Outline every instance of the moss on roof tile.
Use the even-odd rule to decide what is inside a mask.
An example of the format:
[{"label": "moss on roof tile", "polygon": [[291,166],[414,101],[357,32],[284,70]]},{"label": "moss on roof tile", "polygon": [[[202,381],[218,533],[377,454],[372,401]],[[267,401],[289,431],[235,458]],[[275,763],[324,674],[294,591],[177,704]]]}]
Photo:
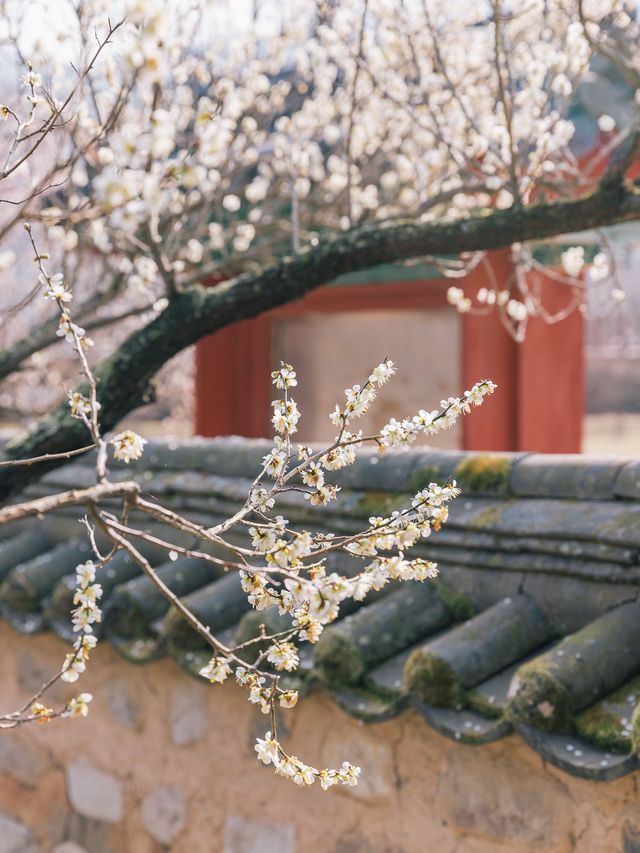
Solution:
[{"label": "moss on roof tile", "polygon": [[508,457],[491,454],[471,456],[461,462],[454,471],[454,477],[463,490],[472,494],[503,495],[507,493],[511,463]]},{"label": "moss on roof tile", "polygon": [[410,655],[405,665],[404,674],[404,690],[408,693],[415,695],[418,699],[426,704],[438,707],[461,709],[467,705],[466,693],[452,667],[443,659],[424,649],[416,649]]}]

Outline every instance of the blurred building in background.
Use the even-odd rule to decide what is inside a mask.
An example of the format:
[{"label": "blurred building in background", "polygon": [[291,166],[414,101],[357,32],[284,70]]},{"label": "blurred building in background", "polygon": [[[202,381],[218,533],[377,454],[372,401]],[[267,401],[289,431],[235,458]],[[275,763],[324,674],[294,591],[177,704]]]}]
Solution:
[{"label": "blurred building in background", "polygon": [[[255,437],[269,436],[270,401],[274,398],[269,373],[281,360],[294,365],[300,381],[295,395],[302,413],[299,429],[300,441],[330,441],[335,435],[328,416],[349,386],[365,381],[372,367],[387,356],[398,364],[400,374],[386,387],[368,415],[353,424],[368,434],[378,431],[391,417],[413,416],[420,408],[434,409],[442,399],[459,394],[479,380],[491,378],[501,391],[457,428],[433,438],[434,446],[459,449],[558,452],[579,452],[584,404],[583,317],[575,311],[563,322],[552,326],[537,318],[530,321],[524,342],[518,344],[502,325],[495,311],[483,315],[459,314],[447,304],[446,293],[451,280],[426,267],[384,267],[358,276],[349,276],[294,303],[225,329],[196,346],[196,433],[207,436],[233,434]],[[482,265],[458,282],[468,296],[492,286],[491,276],[506,282],[512,271],[508,252],[490,252],[491,277]],[[566,302],[566,293],[550,284],[546,301]]]}]

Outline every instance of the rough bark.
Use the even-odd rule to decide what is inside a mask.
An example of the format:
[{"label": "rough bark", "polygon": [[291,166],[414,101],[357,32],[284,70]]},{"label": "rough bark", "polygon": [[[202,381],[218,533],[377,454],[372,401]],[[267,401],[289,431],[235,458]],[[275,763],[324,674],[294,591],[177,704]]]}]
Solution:
[{"label": "rough bark", "polygon": [[[529,208],[494,211],[461,221],[437,223],[407,221],[349,231],[257,272],[248,273],[209,289],[197,285],[175,295],[165,312],[133,334],[96,370],[103,431],[111,430],[128,412],[151,399],[150,379],[168,360],[200,338],[230,324],[303,297],[306,293],[344,274],[417,257],[494,249],[522,241],[547,238],[552,236],[640,218],[640,194],[627,184],[610,182],[586,198],[538,205]],[[73,449],[87,442],[84,424],[70,418],[66,401],[44,418],[27,434],[16,438],[5,446],[0,459],[17,459]],[[0,471],[0,503],[59,463],[49,462],[23,470],[10,467]]]}]

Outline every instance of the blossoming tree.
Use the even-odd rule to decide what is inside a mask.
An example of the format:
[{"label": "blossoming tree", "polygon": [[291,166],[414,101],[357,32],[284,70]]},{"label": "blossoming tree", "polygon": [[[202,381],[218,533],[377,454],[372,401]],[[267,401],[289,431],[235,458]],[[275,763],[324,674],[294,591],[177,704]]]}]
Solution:
[{"label": "blossoming tree", "polygon": [[[510,246],[517,275],[482,294],[480,308],[497,310],[515,336],[543,306],[530,277],[538,270],[532,245],[551,236],[640,218],[640,197],[627,172],[636,154],[637,120],[615,128],[598,162],[578,163],[570,148],[572,129],[566,110],[594,55],[607,56],[634,91],[640,84],[635,13],[619,0],[493,0],[476,4],[413,0],[291,1],[282,8],[255,2],[244,17],[223,2],[142,0],[51,3],[61,24],[33,19],[30,4],[3,0],[0,47],[20,71],[19,87],[0,94],[1,274],[11,278],[18,297],[6,312],[0,378],[6,378],[61,339],[70,346],[84,379],[27,433],[7,442],[0,458],[0,499],[6,502],[32,478],[80,453],[96,450],[96,486],[0,507],[2,524],[72,505],[82,506],[95,557],[78,568],[73,622],[78,638],[55,678],[77,681],[96,640],[92,626],[100,619],[99,571],[119,548],[126,550],[213,650],[202,676],[218,683],[233,674],[272,723],[256,746],[259,759],[301,784],[355,784],[357,767],[319,770],[286,753],[277,734],[275,708],[295,706],[296,692],[281,686],[281,676],[298,665],[298,642],[315,642],[347,597],[358,600],[392,580],[428,580],[436,566],[404,553],[447,520],[447,502],[457,494],[455,483],[429,485],[401,512],[374,519],[356,536],[332,537],[292,529],[273,505],[281,491],[297,488],[316,506],[338,498],[330,473],[352,463],[358,446],[371,441],[384,451],[449,426],[494,388],[487,379],[436,409],[389,422],[377,435],[366,436],[352,427],[396,369],[387,359],[350,389],[331,415],[337,438],[323,450],[293,445],[299,413],[291,392],[297,383],[294,368],[283,364],[272,376],[280,395],[273,403],[274,443],[240,511],[221,525],[207,529],[142,496],[136,482],[110,482],[109,455],[128,463],[143,456],[144,439],[130,431],[110,434],[125,414],[150,398],[152,378],[168,360],[206,334],[303,295],[347,272],[424,257],[454,276],[487,261],[487,250]],[[175,552],[170,539],[131,525],[132,511],[225,549],[224,566],[242,572],[242,585],[255,609],[275,608],[290,621],[250,662],[212,635],[159,578],[135,544],[146,538]],[[57,711],[41,702],[46,686],[26,705],[0,719],[7,727],[31,720],[86,714],[90,697],[83,693]],[[583,257],[577,247],[564,254],[562,271],[553,273],[579,306],[584,300]],[[100,362],[91,351],[91,329],[117,326],[126,319],[135,326]],[[327,554],[341,549],[363,562],[349,578],[326,571]],[[11,339],[13,320],[27,308],[36,319],[28,334]],[[240,549],[225,534],[238,526],[248,532],[252,546]],[[593,280],[608,278],[606,246],[594,264]],[[476,309],[455,287],[449,300],[463,311]],[[106,498],[121,500],[121,513],[103,508]],[[25,246],[38,268],[18,262]],[[179,548],[177,552],[219,561],[203,552]]]}]

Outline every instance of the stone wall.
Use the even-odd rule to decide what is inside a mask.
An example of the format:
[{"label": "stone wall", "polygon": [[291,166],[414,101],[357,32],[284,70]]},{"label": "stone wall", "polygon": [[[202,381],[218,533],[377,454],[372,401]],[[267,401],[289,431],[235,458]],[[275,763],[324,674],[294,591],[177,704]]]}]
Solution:
[{"label": "stone wall", "polygon": [[[411,710],[386,723],[366,725],[343,714],[325,694],[306,698],[282,720],[287,746],[310,762],[334,765],[347,757],[363,767],[362,783],[355,789],[301,790],[256,762],[253,741],[268,725],[233,684],[212,687],[191,679],[167,659],[137,667],[123,661],[105,642],[95,652],[80,685],[60,685],[53,694],[57,701],[85,689],[95,696],[89,718],[23,727],[0,734],[0,853],[214,853],[455,853],[491,853],[640,851],[640,806],[635,775],[605,784],[574,779],[549,766],[515,735],[479,748],[457,744],[439,735]],[[2,705],[9,710],[25,700],[59,664],[67,647],[49,633],[25,639],[0,624]]]}]

